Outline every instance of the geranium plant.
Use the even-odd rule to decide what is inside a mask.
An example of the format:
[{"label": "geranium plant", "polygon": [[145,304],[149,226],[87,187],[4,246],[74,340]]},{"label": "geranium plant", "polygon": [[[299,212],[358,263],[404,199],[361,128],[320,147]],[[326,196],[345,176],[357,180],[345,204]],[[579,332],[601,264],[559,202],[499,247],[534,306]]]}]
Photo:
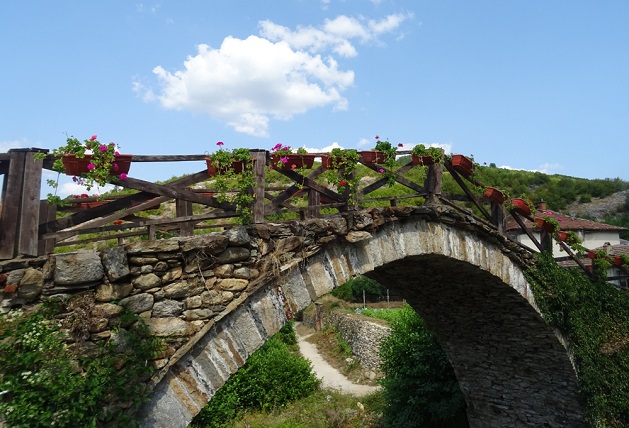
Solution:
[{"label": "geranium plant", "polygon": [[[241,223],[248,224],[251,222],[252,212],[251,206],[254,200],[253,195],[254,178],[253,161],[249,149],[245,148],[237,148],[230,151],[224,149],[224,143],[220,141],[216,143],[219,149],[208,157],[208,166],[211,165],[216,169],[214,176],[216,189],[218,190],[217,199],[220,202],[227,202],[236,205],[237,212],[239,213]],[[229,192],[233,187],[236,192]]]},{"label": "geranium plant", "polygon": [[332,184],[336,186],[339,192],[343,193],[347,191],[350,205],[355,203],[356,190],[359,179],[354,172],[357,166],[359,160],[359,156],[356,150],[337,148],[332,149],[329,153],[328,157],[329,162],[329,166],[332,170],[328,175],[328,181]]},{"label": "geranium plant", "polygon": [[431,146],[427,147],[423,144],[418,144],[413,147],[412,151],[412,155],[419,156],[419,157],[424,156],[431,156],[434,164],[442,163],[444,159],[444,152],[442,148],[436,147]]},{"label": "geranium plant", "polygon": [[[81,159],[90,160],[87,164],[87,170],[73,176],[73,181],[78,184],[85,186],[88,191],[95,186],[103,186],[119,179],[123,180],[127,178],[128,167],[123,169],[120,165],[118,147],[114,142],[103,144],[98,141],[96,134],[82,142],[72,136],[67,137],[65,145],[53,149],[52,153],[55,157],[52,168],[59,173],[68,173],[64,160],[64,155],[73,155],[77,159]],[[47,184],[51,187],[55,189],[55,194],[48,194],[48,202],[54,204],[62,204],[62,201],[56,194],[58,186],[59,174],[56,180],[47,180]],[[46,155],[42,153],[37,153],[35,157],[42,160]]]},{"label": "geranium plant", "polygon": [[383,152],[385,155],[385,159],[384,166],[386,166],[386,170],[382,169],[378,171],[384,174],[388,180],[388,186],[391,187],[396,184],[395,175],[393,171],[396,165],[396,157],[397,147],[392,145],[388,140],[381,141],[379,136],[376,136],[376,144],[374,150]]}]

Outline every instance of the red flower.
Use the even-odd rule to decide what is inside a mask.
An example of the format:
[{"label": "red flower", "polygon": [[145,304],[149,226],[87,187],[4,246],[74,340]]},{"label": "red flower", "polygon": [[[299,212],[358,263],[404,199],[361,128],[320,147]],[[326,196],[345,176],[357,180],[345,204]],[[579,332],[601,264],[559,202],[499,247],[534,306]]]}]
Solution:
[{"label": "red flower", "polygon": [[114,225],[118,225],[122,224],[122,221],[120,220],[115,221],[113,223]]},{"label": "red flower", "polygon": [[339,186],[346,186],[348,183],[345,181],[340,181],[339,184]]},{"label": "red flower", "polygon": [[375,139],[379,140],[379,136],[377,135],[376,134]]},{"label": "red flower", "polygon": [[398,147],[403,147],[403,143],[398,143]]},{"label": "red flower", "polygon": [[97,135],[92,135],[90,139],[90,141],[93,141],[97,139]]}]

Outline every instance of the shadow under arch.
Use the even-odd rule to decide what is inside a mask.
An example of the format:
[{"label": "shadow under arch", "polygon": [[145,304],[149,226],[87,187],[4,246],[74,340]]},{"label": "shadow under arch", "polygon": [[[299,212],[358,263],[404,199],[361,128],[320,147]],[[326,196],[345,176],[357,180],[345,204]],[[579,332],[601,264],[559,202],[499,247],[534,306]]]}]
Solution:
[{"label": "shadow under arch", "polygon": [[455,371],[461,390],[465,396],[470,427],[534,426],[539,427],[584,427],[583,403],[574,370],[565,348],[552,329],[547,325],[534,306],[517,291],[495,275],[470,263],[439,254],[428,254],[406,257],[376,268],[365,275],[378,281],[395,294],[405,299],[422,317],[437,337]]}]

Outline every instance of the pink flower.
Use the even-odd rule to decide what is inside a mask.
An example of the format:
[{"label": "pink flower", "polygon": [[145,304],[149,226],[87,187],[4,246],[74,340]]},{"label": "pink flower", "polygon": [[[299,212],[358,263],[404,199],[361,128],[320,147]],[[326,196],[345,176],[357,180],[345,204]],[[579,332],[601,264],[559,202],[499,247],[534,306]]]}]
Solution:
[{"label": "pink flower", "polygon": [[286,157],[282,157],[281,160],[282,163],[286,164],[288,161],[289,160],[288,157],[284,156]]},{"label": "pink flower", "polygon": [[93,163],[89,163],[87,166],[88,170],[92,170],[95,169],[95,165]]},{"label": "pink flower", "polygon": [[105,145],[100,145],[99,149],[101,153],[102,152],[106,152],[107,150],[107,146]]},{"label": "pink flower", "polygon": [[377,135],[376,134],[375,139],[379,140],[379,136]]},{"label": "pink flower", "polygon": [[384,173],[386,171],[384,169],[380,168],[379,171],[380,173]]},{"label": "pink flower", "polygon": [[295,170],[297,168],[296,164],[292,164],[291,166],[291,170]]},{"label": "pink flower", "polygon": [[90,144],[86,144],[86,149],[90,150],[91,149],[91,145]]},{"label": "pink flower", "polygon": [[117,151],[115,151],[114,154],[115,156],[119,156],[121,154]]},{"label": "pink flower", "polygon": [[218,146],[222,146],[225,144],[221,141],[220,141],[216,143]]},{"label": "pink flower", "polygon": [[282,144],[280,143],[276,144],[272,149],[272,151],[277,151],[281,149],[282,148]]},{"label": "pink flower", "polygon": [[126,180],[127,178],[127,174],[125,173],[121,173],[119,177],[121,178],[119,179]]},{"label": "pink flower", "polygon": [[116,171],[120,168],[119,167],[117,163],[113,163],[112,165],[112,169],[115,171]]},{"label": "pink flower", "polygon": [[97,139],[97,135],[92,135],[90,139],[90,141],[93,141]]},{"label": "pink flower", "polygon": [[274,167],[273,165],[269,165],[269,169],[271,170],[275,168]]}]

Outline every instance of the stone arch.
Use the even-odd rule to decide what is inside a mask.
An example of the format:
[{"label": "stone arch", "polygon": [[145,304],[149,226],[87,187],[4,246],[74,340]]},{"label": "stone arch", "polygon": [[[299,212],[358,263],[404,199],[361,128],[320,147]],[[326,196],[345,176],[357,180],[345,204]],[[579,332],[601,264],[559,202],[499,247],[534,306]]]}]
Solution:
[{"label": "stone arch", "polygon": [[540,316],[531,289],[524,276],[522,260],[516,248],[496,233],[480,225],[462,226],[416,218],[383,224],[371,232],[349,232],[344,240],[336,240],[298,262],[279,268],[264,286],[234,302],[237,307],[223,318],[215,320],[200,331],[194,345],[178,350],[182,355],[162,380],[155,386],[151,401],[142,411],[142,427],[184,427],[246,359],[296,313],[353,276],[363,274],[373,277],[402,296],[423,316],[442,344],[454,368],[468,406],[470,427],[527,426],[584,427],[584,414],[575,373],[568,354],[560,339]]}]

